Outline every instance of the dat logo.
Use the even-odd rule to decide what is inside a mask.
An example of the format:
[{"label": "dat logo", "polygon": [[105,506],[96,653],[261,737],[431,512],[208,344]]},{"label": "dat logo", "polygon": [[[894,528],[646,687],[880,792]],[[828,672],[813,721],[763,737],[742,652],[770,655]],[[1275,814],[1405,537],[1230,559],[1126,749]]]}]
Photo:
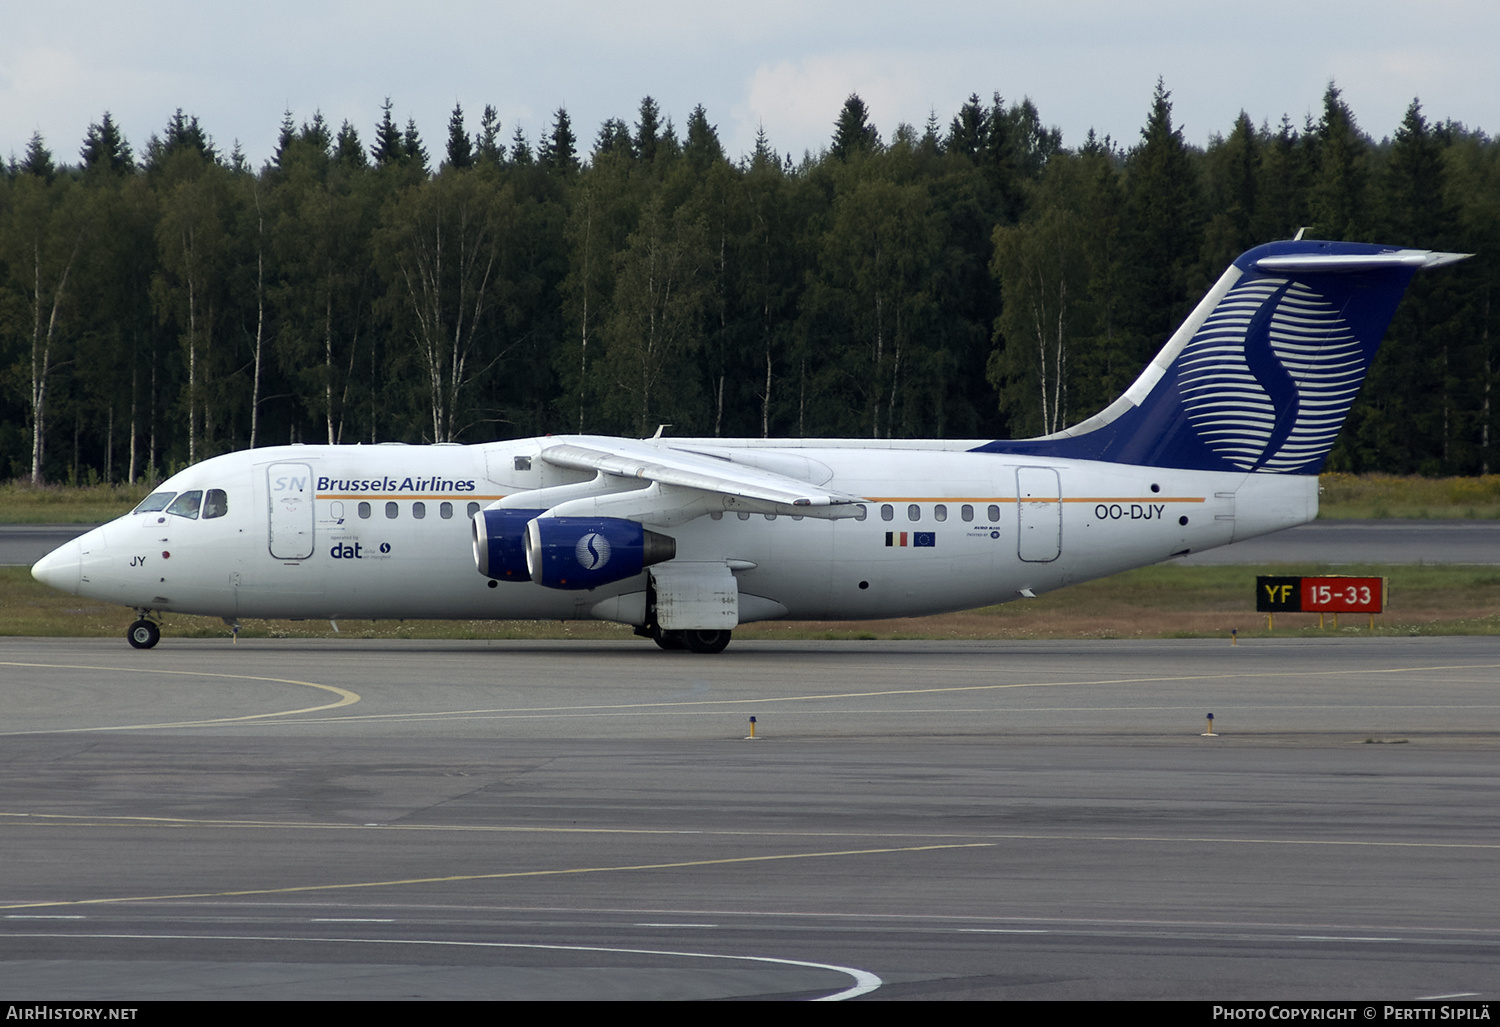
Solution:
[{"label": "dat logo", "polygon": [[[329,554],[333,559],[363,559],[365,555],[362,543],[357,542],[352,545],[346,544],[336,544],[331,547]],[[388,554],[392,551],[390,543],[381,543],[378,550],[382,554]]]}]

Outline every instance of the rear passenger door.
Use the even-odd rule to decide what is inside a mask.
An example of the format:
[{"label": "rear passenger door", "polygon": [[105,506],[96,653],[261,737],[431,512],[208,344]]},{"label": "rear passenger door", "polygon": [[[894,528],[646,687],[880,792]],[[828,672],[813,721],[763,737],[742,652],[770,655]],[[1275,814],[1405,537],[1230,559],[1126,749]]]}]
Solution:
[{"label": "rear passenger door", "polygon": [[1056,469],[1045,467],[1020,467],[1016,469],[1018,518],[1018,553],[1020,560],[1027,562],[1052,562],[1060,556],[1062,522],[1062,508],[1059,477]]}]

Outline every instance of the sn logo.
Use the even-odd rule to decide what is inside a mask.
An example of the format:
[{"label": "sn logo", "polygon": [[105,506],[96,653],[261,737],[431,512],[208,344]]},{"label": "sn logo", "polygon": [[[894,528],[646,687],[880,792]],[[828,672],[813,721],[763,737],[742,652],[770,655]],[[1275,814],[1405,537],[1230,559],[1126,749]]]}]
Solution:
[{"label": "sn logo", "polygon": [[612,552],[611,545],[603,535],[591,531],[581,538],[575,547],[575,556],[580,566],[587,570],[596,570],[603,567],[609,560]]}]

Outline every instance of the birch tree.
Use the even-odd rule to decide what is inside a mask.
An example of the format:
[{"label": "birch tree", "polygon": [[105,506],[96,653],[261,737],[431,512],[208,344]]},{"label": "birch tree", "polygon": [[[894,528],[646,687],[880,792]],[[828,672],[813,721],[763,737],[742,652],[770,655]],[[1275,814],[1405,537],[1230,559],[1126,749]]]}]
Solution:
[{"label": "birch tree", "polygon": [[162,324],[176,326],[187,374],[184,396],[187,413],[188,463],[196,463],[204,453],[204,442],[213,438],[215,409],[207,386],[213,365],[216,318],[222,308],[222,292],[226,278],[225,260],[229,237],[230,208],[227,171],[190,148],[181,147],[167,156],[156,234],[160,265],[152,285],[153,300]]},{"label": "birch tree", "polygon": [[505,354],[490,332],[489,316],[504,273],[504,252],[515,215],[515,202],[510,186],[501,186],[489,168],[447,169],[431,181],[407,190],[389,205],[378,243],[392,304],[396,307],[417,354],[431,408],[431,441],[452,442],[465,426],[458,421],[475,381]]},{"label": "birch tree", "polygon": [[61,182],[49,186],[44,177],[22,173],[14,182],[11,209],[4,221],[0,241],[13,292],[20,297],[25,314],[23,329],[29,355],[29,382],[28,407],[31,424],[31,457],[30,480],[33,485],[43,485],[50,388],[57,364],[71,302],[70,281],[85,242],[87,222],[77,188]]},{"label": "birch tree", "polygon": [[1076,220],[1067,210],[1049,209],[1036,221],[1022,226],[1000,226],[995,231],[994,273],[1001,283],[1003,306],[995,334],[1002,343],[992,358],[987,373],[1016,422],[1046,435],[1066,427],[1069,419],[1069,383],[1078,309],[1084,301],[1087,279]]},{"label": "birch tree", "polygon": [[706,300],[706,265],[710,261],[703,218],[685,207],[669,212],[660,194],[646,205],[620,259],[604,359],[612,388],[609,402],[622,422],[643,435],[690,412],[694,401],[698,352],[702,344],[702,314]]}]

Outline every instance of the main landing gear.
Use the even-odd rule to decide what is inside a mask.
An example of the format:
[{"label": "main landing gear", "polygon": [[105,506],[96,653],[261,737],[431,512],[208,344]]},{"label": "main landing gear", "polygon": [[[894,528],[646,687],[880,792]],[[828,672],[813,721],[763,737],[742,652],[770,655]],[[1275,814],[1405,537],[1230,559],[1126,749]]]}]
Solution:
[{"label": "main landing gear", "polygon": [[686,650],[694,653],[709,654],[719,653],[725,649],[729,643],[732,633],[727,630],[696,630],[692,629],[671,631],[653,627],[651,636],[658,646],[664,650]]},{"label": "main landing gear", "polygon": [[711,654],[723,651],[729,643],[733,632],[726,630],[665,630],[653,625],[649,628],[637,628],[637,634],[648,635],[662,650],[675,651],[688,651],[696,653]]},{"label": "main landing gear", "polygon": [[138,649],[149,649],[155,646],[160,640],[160,629],[157,623],[142,616],[127,628],[127,639],[132,647]]}]

